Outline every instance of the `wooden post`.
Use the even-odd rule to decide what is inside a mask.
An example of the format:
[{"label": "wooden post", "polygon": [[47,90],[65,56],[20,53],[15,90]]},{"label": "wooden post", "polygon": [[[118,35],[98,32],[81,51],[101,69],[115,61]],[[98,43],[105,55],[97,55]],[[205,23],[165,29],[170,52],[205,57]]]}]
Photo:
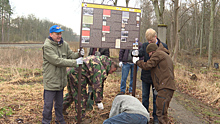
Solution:
[{"label": "wooden post", "polygon": [[[78,83],[78,97],[77,95],[78,100],[78,104],[77,111],[78,109],[77,114],[77,124],[80,124],[82,120],[81,115],[81,98],[82,100],[81,95],[81,83],[82,69],[82,64],[80,64],[79,67]],[[80,43],[79,44],[80,50],[81,52],[82,46],[81,48],[82,34],[82,25],[83,21],[82,23],[83,19],[83,15],[82,17],[83,13],[83,7],[81,7],[81,20],[80,35]],[[79,57],[82,57],[81,53],[79,52]]]},{"label": "wooden post", "polygon": [[134,64],[134,70],[133,75],[133,79],[132,92],[132,96],[136,97],[135,96],[136,89],[136,85],[137,71],[137,66],[138,65]]},{"label": "wooden post", "polygon": [[[81,95],[81,83],[82,69],[82,64],[80,64],[79,67],[78,84],[78,97],[77,95],[78,99],[78,105],[77,110],[78,108],[77,116],[77,120],[78,118],[77,123],[80,124],[81,122],[81,98],[82,100]],[[82,48],[83,47],[80,47],[80,52]],[[79,51],[80,56],[81,58],[81,55]]]}]

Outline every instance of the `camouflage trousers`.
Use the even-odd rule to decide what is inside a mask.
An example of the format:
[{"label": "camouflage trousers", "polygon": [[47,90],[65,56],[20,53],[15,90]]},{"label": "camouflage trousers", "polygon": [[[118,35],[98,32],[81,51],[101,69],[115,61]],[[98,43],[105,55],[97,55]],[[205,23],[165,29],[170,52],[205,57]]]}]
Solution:
[{"label": "camouflage trousers", "polygon": [[[77,114],[78,110],[78,95],[81,95],[81,114],[82,114],[81,116],[82,118],[85,117],[85,113],[88,108],[89,108],[88,106],[92,104],[90,104],[87,102],[88,100],[88,96],[89,96],[87,92],[86,85],[87,87],[87,81],[88,79],[84,76],[81,77],[81,94],[78,94],[78,74],[74,75],[71,73],[68,76],[68,82],[67,87],[68,93],[65,95],[63,103],[63,111],[66,111],[67,108],[70,107],[73,101],[75,102],[75,110]],[[92,102],[94,102],[90,100],[90,103]]]}]

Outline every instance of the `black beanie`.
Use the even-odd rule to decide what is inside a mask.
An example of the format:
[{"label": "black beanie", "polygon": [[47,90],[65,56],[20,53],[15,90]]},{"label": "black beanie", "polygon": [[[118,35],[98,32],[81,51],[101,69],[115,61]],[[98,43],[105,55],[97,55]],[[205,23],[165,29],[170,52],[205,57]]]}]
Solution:
[{"label": "black beanie", "polygon": [[148,44],[148,45],[146,49],[146,51],[148,54],[153,51],[156,51],[158,47],[157,44],[153,43],[152,43]]}]

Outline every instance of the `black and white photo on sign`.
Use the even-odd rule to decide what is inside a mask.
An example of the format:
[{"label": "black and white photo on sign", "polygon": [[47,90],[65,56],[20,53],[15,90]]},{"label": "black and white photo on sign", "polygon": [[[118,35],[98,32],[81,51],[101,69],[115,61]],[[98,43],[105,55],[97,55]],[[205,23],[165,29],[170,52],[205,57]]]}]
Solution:
[{"label": "black and white photo on sign", "polygon": [[90,26],[92,25],[89,24],[83,24],[82,29],[83,30],[90,30]]},{"label": "black and white photo on sign", "polygon": [[103,25],[107,26],[106,25],[106,21],[103,20]]},{"label": "black and white photo on sign", "polygon": [[82,36],[82,43],[89,43],[90,37],[88,36]]},{"label": "black and white photo on sign", "polygon": [[107,17],[103,16],[103,21],[107,21]]},{"label": "black and white photo on sign", "polygon": [[138,15],[136,18],[136,21],[140,21],[140,17]]},{"label": "black and white photo on sign", "polygon": [[127,40],[127,38],[125,37],[121,37],[121,42],[126,42]]},{"label": "black and white photo on sign", "polygon": [[122,14],[122,18],[126,18],[129,19],[129,12],[123,11]]},{"label": "black and white photo on sign", "polygon": [[83,15],[89,15],[93,16],[93,8],[89,8],[85,7],[83,9]]},{"label": "black and white photo on sign", "polygon": [[128,37],[128,31],[121,31],[121,37]]},{"label": "black and white photo on sign", "polygon": [[105,33],[102,33],[102,41],[105,41]]},{"label": "black and white photo on sign", "polygon": [[124,24],[128,24],[128,19],[126,18],[122,18],[122,23]]}]

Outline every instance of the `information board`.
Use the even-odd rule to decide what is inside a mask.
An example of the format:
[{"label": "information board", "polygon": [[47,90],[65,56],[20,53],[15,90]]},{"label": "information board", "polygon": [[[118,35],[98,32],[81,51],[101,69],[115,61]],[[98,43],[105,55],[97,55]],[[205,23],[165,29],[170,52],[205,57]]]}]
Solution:
[{"label": "information board", "polygon": [[106,48],[113,48],[128,49],[132,49],[133,47],[133,43],[139,38],[140,24],[141,15],[141,11],[140,9],[130,8],[121,7],[96,4],[86,3],[82,3],[82,19],[81,26],[81,46],[84,47]]}]

